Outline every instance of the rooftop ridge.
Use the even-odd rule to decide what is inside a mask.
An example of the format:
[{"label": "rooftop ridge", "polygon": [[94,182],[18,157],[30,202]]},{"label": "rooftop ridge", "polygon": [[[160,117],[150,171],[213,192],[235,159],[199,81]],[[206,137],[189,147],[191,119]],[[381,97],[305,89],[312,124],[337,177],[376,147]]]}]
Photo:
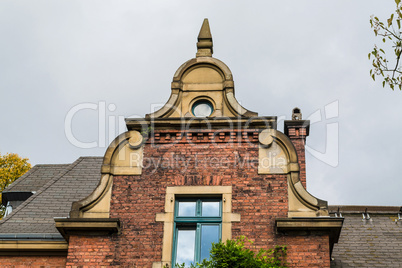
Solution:
[{"label": "rooftop ridge", "polygon": [[47,167],[62,166],[67,166],[71,165],[71,163],[67,163],[65,164],[37,164],[33,166],[36,167]]}]

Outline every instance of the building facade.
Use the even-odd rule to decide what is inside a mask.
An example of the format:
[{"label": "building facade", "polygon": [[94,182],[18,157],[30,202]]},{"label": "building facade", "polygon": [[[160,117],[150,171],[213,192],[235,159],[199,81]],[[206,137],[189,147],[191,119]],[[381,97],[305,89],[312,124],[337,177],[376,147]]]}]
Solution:
[{"label": "building facade", "polygon": [[[329,212],[327,202],[316,198],[306,191],[305,144],[309,131],[309,120],[303,120],[300,109],[294,108],[291,120],[285,121],[284,132],[278,130],[276,116],[261,116],[241,106],[236,100],[232,73],[224,63],[213,57],[213,44],[208,22],[206,19],[199,32],[196,57],[184,63],[174,74],[170,98],[161,109],[140,119],[126,119],[127,131],[116,138],[108,148],[103,158],[82,157],[71,165],[39,166],[7,188],[2,200],[22,203],[0,222],[0,262],[5,266],[64,266],[71,267],[98,266],[172,268],[175,263],[190,263],[200,261],[207,256],[212,242],[236,238],[242,235],[253,241],[253,247],[266,249],[286,244],[289,267],[330,267],[332,251],[339,238],[344,218]],[[37,189],[31,189],[18,184],[37,180]],[[22,195],[12,194],[19,191],[35,193]]]}]

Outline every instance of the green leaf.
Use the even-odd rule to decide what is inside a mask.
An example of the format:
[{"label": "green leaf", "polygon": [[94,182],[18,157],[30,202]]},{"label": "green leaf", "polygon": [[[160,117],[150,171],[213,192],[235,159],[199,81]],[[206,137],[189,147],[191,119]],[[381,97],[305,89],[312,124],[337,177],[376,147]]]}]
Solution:
[{"label": "green leaf", "polygon": [[372,74],[372,78],[375,82],[375,76],[376,75]]},{"label": "green leaf", "polygon": [[388,24],[388,26],[389,28],[392,24],[392,22],[394,14],[391,14],[391,17],[387,20]]},{"label": "green leaf", "polygon": [[385,83],[387,82],[383,81],[382,83],[383,87],[385,87]]},{"label": "green leaf", "polygon": [[400,20],[397,20],[398,28],[399,30],[401,27],[401,25]]},{"label": "green leaf", "polygon": [[397,9],[396,12],[398,14],[399,18],[402,17],[402,14],[400,9]]},{"label": "green leaf", "polygon": [[396,5],[400,5],[399,4],[401,0],[395,0]]}]

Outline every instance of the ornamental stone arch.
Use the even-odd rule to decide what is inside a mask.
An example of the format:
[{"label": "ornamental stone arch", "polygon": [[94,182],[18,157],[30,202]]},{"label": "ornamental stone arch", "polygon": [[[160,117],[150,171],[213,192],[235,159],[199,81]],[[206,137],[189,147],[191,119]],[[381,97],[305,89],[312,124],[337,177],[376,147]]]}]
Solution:
[{"label": "ornamental stone arch", "polygon": [[208,117],[255,117],[259,114],[248,110],[241,106],[235,97],[233,75],[227,65],[218,59],[212,57],[212,38],[209,27],[208,20],[205,20],[199,34],[197,46],[198,50],[195,58],[189,60],[180,66],[175,73],[171,85],[171,94],[166,104],[159,110],[145,116],[146,119],[185,118],[197,117],[192,111],[192,106],[195,100],[205,99],[207,101],[213,100],[213,111]]}]

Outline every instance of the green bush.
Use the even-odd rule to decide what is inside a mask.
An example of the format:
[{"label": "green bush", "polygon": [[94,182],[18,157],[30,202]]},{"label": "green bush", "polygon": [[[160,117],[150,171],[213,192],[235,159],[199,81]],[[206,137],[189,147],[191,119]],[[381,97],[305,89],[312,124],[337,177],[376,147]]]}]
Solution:
[{"label": "green bush", "polygon": [[[277,246],[273,249],[266,250],[260,249],[257,253],[245,247],[245,243],[248,242],[252,245],[252,241],[248,240],[243,236],[242,236],[236,240],[227,240],[226,243],[221,242],[212,244],[212,248],[210,252],[210,260],[205,260],[200,264],[190,266],[193,268],[280,268],[287,267],[286,262],[286,246]],[[176,268],[184,268],[185,264],[179,265],[177,263]]]}]

